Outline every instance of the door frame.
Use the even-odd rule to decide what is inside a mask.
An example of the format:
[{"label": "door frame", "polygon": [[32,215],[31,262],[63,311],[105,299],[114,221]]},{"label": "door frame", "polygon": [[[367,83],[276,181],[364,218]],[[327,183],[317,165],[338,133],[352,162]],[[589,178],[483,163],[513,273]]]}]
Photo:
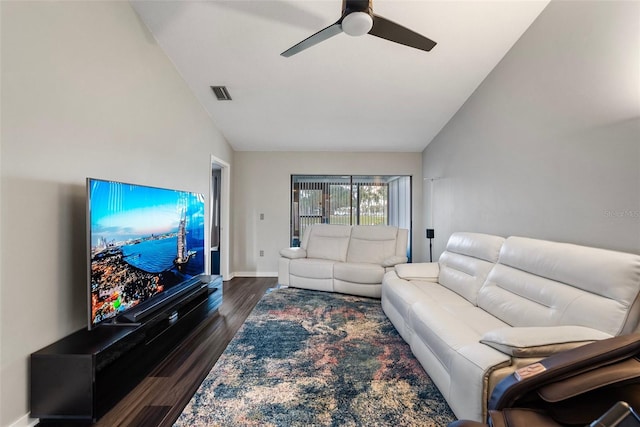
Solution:
[{"label": "door frame", "polygon": [[[229,232],[230,228],[230,187],[231,167],[229,163],[212,155],[211,158],[210,169],[213,170],[214,164],[221,169],[220,207],[220,273],[225,281],[232,279],[230,272],[230,236]],[[213,214],[213,200],[210,199],[213,192],[213,183],[210,177],[209,182],[210,191],[209,218],[210,225]],[[209,251],[211,254],[211,245],[209,245]]]}]

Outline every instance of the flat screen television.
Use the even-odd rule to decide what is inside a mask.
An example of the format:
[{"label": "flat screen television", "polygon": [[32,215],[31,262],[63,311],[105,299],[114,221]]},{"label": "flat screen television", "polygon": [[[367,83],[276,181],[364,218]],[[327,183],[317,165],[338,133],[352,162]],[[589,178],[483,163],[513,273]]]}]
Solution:
[{"label": "flat screen television", "polygon": [[91,329],[101,324],[117,324],[137,321],[181,294],[194,288],[207,286],[204,277],[205,259],[205,202],[203,194],[91,178],[87,178],[87,213],[89,306],[88,311],[89,317],[88,328]]}]

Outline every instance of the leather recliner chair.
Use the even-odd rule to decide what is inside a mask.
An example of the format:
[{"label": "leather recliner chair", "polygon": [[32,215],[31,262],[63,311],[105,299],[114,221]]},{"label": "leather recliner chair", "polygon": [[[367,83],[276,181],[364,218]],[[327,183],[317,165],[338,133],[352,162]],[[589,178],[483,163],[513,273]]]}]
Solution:
[{"label": "leather recliner chair", "polygon": [[[557,427],[590,425],[601,427],[618,425],[632,427],[640,424],[637,417],[631,408],[640,408],[640,332],[594,342],[577,348],[558,353],[518,370],[501,381],[493,391],[488,405],[489,413],[488,424],[473,421],[459,420],[452,423],[448,427],[480,427],[488,425],[494,427]],[[627,415],[625,424],[620,423],[626,410]]]}]

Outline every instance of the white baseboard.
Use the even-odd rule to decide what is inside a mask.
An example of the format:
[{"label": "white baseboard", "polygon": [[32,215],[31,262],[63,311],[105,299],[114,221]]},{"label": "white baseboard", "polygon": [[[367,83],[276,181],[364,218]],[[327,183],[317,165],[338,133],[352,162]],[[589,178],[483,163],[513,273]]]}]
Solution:
[{"label": "white baseboard", "polygon": [[246,272],[240,271],[242,272],[235,272],[231,275],[234,277],[278,277],[278,273],[276,272],[255,272],[257,271]]},{"label": "white baseboard", "polygon": [[29,414],[25,414],[10,425],[9,427],[33,427],[37,425],[39,421],[39,419],[30,418]]}]

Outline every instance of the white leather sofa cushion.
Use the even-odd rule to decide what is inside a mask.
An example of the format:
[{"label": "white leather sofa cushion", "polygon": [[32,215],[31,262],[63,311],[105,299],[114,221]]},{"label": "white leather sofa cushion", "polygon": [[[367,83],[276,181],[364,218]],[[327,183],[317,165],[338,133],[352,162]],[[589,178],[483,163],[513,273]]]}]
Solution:
[{"label": "white leather sofa cushion", "polygon": [[[478,342],[489,331],[510,326],[481,309],[472,305],[466,301],[459,301],[451,298],[445,301],[435,300],[423,300],[412,305],[410,309],[410,316],[416,333],[420,330],[424,333],[430,334],[436,332],[439,336],[439,341],[445,342],[446,348],[457,349],[461,345]],[[443,353],[439,353],[435,346],[431,348],[436,354],[440,354],[444,358]]]},{"label": "white leather sofa cushion", "polygon": [[[474,306],[459,295],[453,294],[459,300],[448,309],[437,301],[428,302],[424,300],[412,305],[410,309],[411,322],[414,330],[410,343],[411,349],[423,366],[429,366],[428,372],[436,385],[443,394],[458,418],[479,419],[482,413],[482,399],[478,398],[483,392],[483,383],[480,379],[490,370],[500,365],[510,363],[511,357],[488,346],[479,343],[480,337],[487,331],[507,325],[480,309]],[[434,359],[442,367],[434,370],[447,372],[448,375],[431,375]],[[458,307],[452,311],[452,306]]]},{"label": "white leather sofa cushion", "polygon": [[405,317],[408,316],[409,310],[412,305],[419,301],[427,301],[431,304],[437,305],[445,307],[450,311],[459,313],[463,310],[469,307],[474,307],[471,303],[456,293],[432,281],[412,280],[410,282],[405,279],[400,279],[395,272],[389,272],[384,276],[382,291],[383,309],[386,313],[388,305],[392,306]]},{"label": "white leather sofa cushion", "polygon": [[365,284],[380,284],[385,273],[385,269],[379,265],[364,263],[349,263],[336,263],[333,270],[334,278],[344,281],[349,282]]},{"label": "white leather sofa cushion", "polygon": [[[415,282],[410,282],[399,278],[395,271],[385,273],[383,279],[381,291],[381,303],[383,311],[393,324],[398,332],[407,343],[410,343],[413,332],[410,320],[408,316],[410,305],[422,298],[422,285]],[[426,289],[430,283],[432,288],[437,285],[432,282],[426,283]]]},{"label": "white leather sofa cushion", "polygon": [[528,357],[542,358],[558,352],[568,350],[598,340],[612,338],[609,334],[595,329],[578,326],[556,326],[552,327],[514,327],[500,328],[488,331],[481,337],[480,342],[488,345],[508,355],[521,358]]},{"label": "white leather sofa cushion", "polygon": [[334,278],[312,278],[301,276],[292,275],[289,276],[289,286],[302,288],[306,289],[322,291],[327,292],[334,292]]},{"label": "white leather sofa cushion", "polygon": [[[396,240],[398,232],[398,228],[393,226],[353,226],[347,254],[346,261],[350,263],[372,263],[382,265],[384,261],[396,255]],[[405,256],[406,254],[406,243],[405,245]]]},{"label": "white leather sofa cushion", "polygon": [[504,238],[497,236],[477,233],[460,232],[452,234],[448,242],[446,249],[439,259],[439,283],[457,293],[476,306],[477,294],[493,265],[497,261]]},{"label": "white leather sofa cushion", "polygon": [[306,252],[308,258],[331,260],[344,262],[346,261],[351,231],[351,226],[343,226],[323,224],[314,224],[304,236],[302,241],[301,246]]},{"label": "white leather sofa cushion", "polygon": [[[636,297],[640,281],[640,256],[628,253],[617,252],[598,248],[520,237],[509,237],[500,253],[499,262],[544,277],[613,299],[630,302]],[[615,287],[605,285],[612,282],[617,283]],[[585,266],[590,266],[589,271],[585,273]]]},{"label": "white leather sofa cushion", "polygon": [[409,312],[412,305],[418,301],[427,300],[434,304],[438,301],[447,301],[447,306],[451,309],[459,309],[456,307],[465,307],[470,306],[470,303],[449,289],[445,288],[434,282],[413,280],[409,282],[398,277],[395,271],[385,273],[381,293],[381,302],[383,310],[406,342],[410,343],[413,332],[412,321],[409,316]]},{"label": "white leather sofa cushion", "polygon": [[375,284],[357,283],[348,281],[344,281],[336,278],[334,278],[333,283],[333,291],[336,292],[354,295],[364,296],[366,297],[379,299],[381,296],[381,284]]},{"label": "white leather sofa cushion", "polygon": [[495,263],[499,257],[501,248],[505,240],[503,237],[487,234],[468,232],[456,232],[451,235],[447,243],[446,250],[455,253],[489,261]]},{"label": "white leather sofa cushion", "polygon": [[305,277],[315,279],[333,279],[334,266],[335,262],[330,260],[304,258],[302,259],[295,259],[290,261],[289,271],[292,276]]},{"label": "white leather sofa cushion", "polygon": [[[478,306],[512,326],[544,326],[575,325],[598,329],[614,336],[624,332],[623,327],[640,292],[640,256],[575,245],[510,236],[503,245],[498,262],[491,271],[478,294]],[[637,326],[637,322],[626,327],[633,331]]]}]

